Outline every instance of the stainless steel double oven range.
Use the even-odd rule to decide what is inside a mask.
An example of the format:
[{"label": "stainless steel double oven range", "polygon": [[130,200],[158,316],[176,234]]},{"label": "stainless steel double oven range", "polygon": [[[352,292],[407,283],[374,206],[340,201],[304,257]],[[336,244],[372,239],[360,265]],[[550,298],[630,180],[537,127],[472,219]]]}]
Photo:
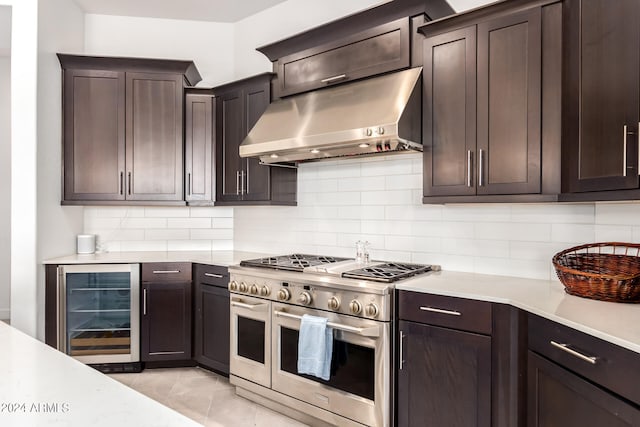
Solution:
[{"label": "stainless steel double oven range", "polygon": [[[308,423],[347,426],[390,426],[392,421],[393,368],[393,329],[394,281],[431,271],[436,266],[377,262],[360,264],[351,259],[323,256],[295,254],[244,261],[238,267],[230,267],[231,342],[230,379],[239,394]],[[333,349],[330,379],[326,381],[312,376],[297,373],[298,338],[301,318],[305,314],[328,318],[327,326],[333,329]]]}]

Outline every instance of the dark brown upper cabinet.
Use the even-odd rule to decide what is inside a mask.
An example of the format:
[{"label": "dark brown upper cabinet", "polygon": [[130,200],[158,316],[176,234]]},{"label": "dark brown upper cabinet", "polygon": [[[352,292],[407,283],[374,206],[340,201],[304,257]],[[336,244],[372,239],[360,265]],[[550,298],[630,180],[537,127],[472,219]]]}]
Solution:
[{"label": "dark brown upper cabinet", "polygon": [[556,3],[540,7],[539,2],[531,7],[514,11],[507,1],[418,28],[426,37],[423,43],[423,63],[424,203],[461,202],[556,201],[559,190],[560,116],[561,46],[553,37],[561,34],[561,5]]},{"label": "dark brown upper cabinet", "polygon": [[[633,0],[622,0],[615,2],[615,7],[607,0],[568,0],[563,2],[564,13],[563,30],[564,43],[567,53],[565,57],[563,83],[563,125],[562,129],[563,147],[563,193],[581,193],[566,196],[566,200],[608,200],[639,198],[638,124],[640,115],[640,2]],[[636,192],[620,192],[608,190],[632,190]],[[597,192],[588,195],[583,192]]]},{"label": "dark brown upper cabinet", "polygon": [[58,54],[63,70],[63,145],[64,157],[63,180],[63,204],[139,203],[184,204],[183,88],[201,79],[192,61],[154,60],[150,59],[94,57]]},{"label": "dark brown upper cabinet", "polygon": [[213,149],[215,138],[215,99],[210,90],[188,89],[185,100],[185,199],[189,205],[205,205],[213,203]]},{"label": "dark brown upper cabinet", "polygon": [[240,158],[239,153],[239,146],[270,103],[270,88],[272,73],[263,74],[225,85],[214,89],[216,96],[216,196],[215,205],[257,204],[273,204],[296,205],[296,195],[297,173],[295,169],[281,167],[261,165],[258,158]]},{"label": "dark brown upper cabinet", "polygon": [[410,63],[410,47],[409,18],[402,18],[366,30],[350,36],[279,58],[274,66],[278,73],[277,94],[282,97],[382,73],[409,67]]}]

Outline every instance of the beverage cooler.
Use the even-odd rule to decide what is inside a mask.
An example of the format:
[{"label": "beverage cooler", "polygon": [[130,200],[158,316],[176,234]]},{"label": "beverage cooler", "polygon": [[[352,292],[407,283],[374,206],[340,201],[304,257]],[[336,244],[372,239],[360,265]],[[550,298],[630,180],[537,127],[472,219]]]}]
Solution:
[{"label": "beverage cooler", "polygon": [[103,371],[140,371],[140,341],[139,312],[140,290],[140,264],[96,264],[94,265],[66,265],[58,268],[58,311],[59,315],[58,342],[58,349],[82,362],[89,364]]}]

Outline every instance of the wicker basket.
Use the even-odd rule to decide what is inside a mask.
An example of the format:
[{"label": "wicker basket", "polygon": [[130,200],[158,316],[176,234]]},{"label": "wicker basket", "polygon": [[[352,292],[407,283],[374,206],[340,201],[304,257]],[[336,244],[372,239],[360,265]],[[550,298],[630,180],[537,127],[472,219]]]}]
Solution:
[{"label": "wicker basket", "polygon": [[581,245],[564,250],[556,254],[552,259],[558,277],[565,287],[566,292],[570,294],[593,299],[616,302],[636,303],[640,302],[640,244],[612,242],[606,242]]}]

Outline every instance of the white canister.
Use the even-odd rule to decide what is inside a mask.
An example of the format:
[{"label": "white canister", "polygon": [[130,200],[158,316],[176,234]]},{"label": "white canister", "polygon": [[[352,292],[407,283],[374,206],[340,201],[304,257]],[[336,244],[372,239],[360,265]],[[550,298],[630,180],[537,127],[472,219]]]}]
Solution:
[{"label": "white canister", "polygon": [[77,254],[91,254],[95,253],[96,241],[96,235],[90,234],[84,234],[80,235],[77,235]]}]

